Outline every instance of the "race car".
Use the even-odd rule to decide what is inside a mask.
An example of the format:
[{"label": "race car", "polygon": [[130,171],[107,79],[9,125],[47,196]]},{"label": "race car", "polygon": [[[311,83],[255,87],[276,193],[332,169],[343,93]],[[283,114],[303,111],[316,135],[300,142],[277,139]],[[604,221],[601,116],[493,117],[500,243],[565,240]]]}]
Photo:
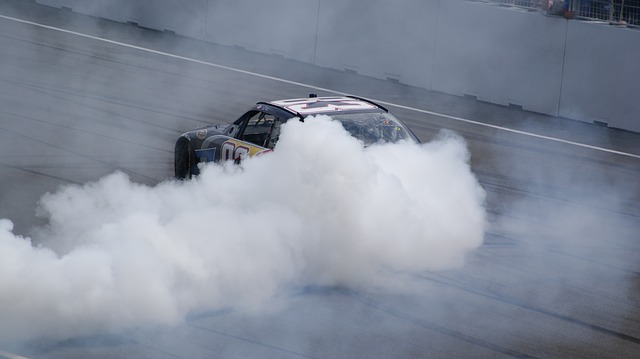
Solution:
[{"label": "race car", "polygon": [[403,124],[384,107],[369,100],[352,96],[318,97],[311,93],[308,98],[291,99],[267,102],[260,102],[232,123],[207,126],[189,131],[181,135],[176,142],[174,161],[175,177],[179,179],[187,179],[199,174],[198,164],[204,162],[217,162],[231,160],[239,163],[242,159],[271,151],[276,147],[282,123],[296,119],[303,122],[311,116],[326,115],[340,122],[347,132],[362,142],[365,147],[377,143],[407,140],[419,143],[419,140],[408,127]]}]

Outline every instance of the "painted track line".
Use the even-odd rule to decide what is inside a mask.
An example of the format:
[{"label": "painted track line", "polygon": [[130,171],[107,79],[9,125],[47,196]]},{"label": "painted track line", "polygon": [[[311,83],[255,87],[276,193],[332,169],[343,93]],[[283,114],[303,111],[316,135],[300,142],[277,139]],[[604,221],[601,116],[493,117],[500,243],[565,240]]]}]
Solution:
[{"label": "painted track line", "polygon": [[[64,29],[3,15],[0,15],[0,18],[25,24],[60,32],[94,40],[154,54],[172,58],[238,73],[278,82],[320,91],[331,93],[342,96],[351,95],[347,93],[330,89],[266,75],[231,67],[196,59],[125,43]],[[538,134],[485,123],[464,118],[444,114],[412,107],[374,99],[372,100],[386,106],[390,106],[402,109],[439,117],[466,123],[495,129],[531,137],[599,151],[633,158],[640,159],[640,155],[610,149]]]},{"label": "painted track line", "polygon": [[0,350],[0,358],[17,359],[28,359],[28,358],[14,354]]}]

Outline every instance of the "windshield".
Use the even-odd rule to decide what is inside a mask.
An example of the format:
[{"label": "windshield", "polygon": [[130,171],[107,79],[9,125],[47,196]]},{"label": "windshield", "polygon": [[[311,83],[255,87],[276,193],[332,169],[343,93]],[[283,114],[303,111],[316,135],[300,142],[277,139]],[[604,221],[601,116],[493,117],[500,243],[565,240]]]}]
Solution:
[{"label": "windshield", "polygon": [[396,142],[401,140],[413,138],[407,129],[392,115],[388,113],[348,113],[346,114],[333,114],[330,118],[340,121],[345,129],[354,137],[360,140],[367,146],[378,143]]}]

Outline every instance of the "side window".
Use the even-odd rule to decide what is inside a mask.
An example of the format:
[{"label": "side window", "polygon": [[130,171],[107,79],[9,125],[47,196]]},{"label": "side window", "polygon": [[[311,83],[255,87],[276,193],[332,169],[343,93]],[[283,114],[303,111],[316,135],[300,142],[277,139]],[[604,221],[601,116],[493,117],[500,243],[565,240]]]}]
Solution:
[{"label": "side window", "polygon": [[239,134],[244,124],[250,119],[257,116],[260,113],[257,111],[249,111],[243,115],[239,118],[225,130],[224,134],[228,136],[236,138],[240,138]]},{"label": "side window", "polygon": [[264,147],[269,147],[269,139],[272,130],[277,120],[275,116],[262,112],[258,112],[251,116],[248,120],[241,135],[237,138],[241,140],[255,144]]},{"label": "side window", "polygon": [[241,127],[241,123],[239,124],[233,123],[226,129],[224,133],[228,136],[232,137],[236,137]]}]

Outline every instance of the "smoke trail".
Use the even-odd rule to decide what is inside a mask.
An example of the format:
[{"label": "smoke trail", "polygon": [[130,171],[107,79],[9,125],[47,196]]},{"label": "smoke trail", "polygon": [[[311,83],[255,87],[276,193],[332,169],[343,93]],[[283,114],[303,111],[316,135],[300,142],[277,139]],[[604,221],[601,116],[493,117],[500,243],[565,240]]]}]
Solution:
[{"label": "smoke trail", "polygon": [[46,246],[33,246],[29,239],[13,234],[11,221],[0,220],[0,338],[21,339],[45,336],[66,337],[139,326],[178,323],[187,313],[229,306],[257,310],[275,295],[298,285],[342,285],[362,288],[384,285],[384,278],[394,273],[444,269],[460,265],[466,252],[481,245],[485,223],[484,192],[469,169],[467,148],[459,137],[445,132],[433,143],[421,145],[405,143],[372,146],[365,149],[336,122],[320,117],[302,123],[293,120],[285,125],[276,152],[244,161],[241,167],[228,164],[206,166],[196,180],[182,182],[168,181],[152,187],[132,183],[124,173],[114,173],[94,183],[66,187],[42,198],[40,211],[48,220],[48,226],[39,229],[33,237]]}]

